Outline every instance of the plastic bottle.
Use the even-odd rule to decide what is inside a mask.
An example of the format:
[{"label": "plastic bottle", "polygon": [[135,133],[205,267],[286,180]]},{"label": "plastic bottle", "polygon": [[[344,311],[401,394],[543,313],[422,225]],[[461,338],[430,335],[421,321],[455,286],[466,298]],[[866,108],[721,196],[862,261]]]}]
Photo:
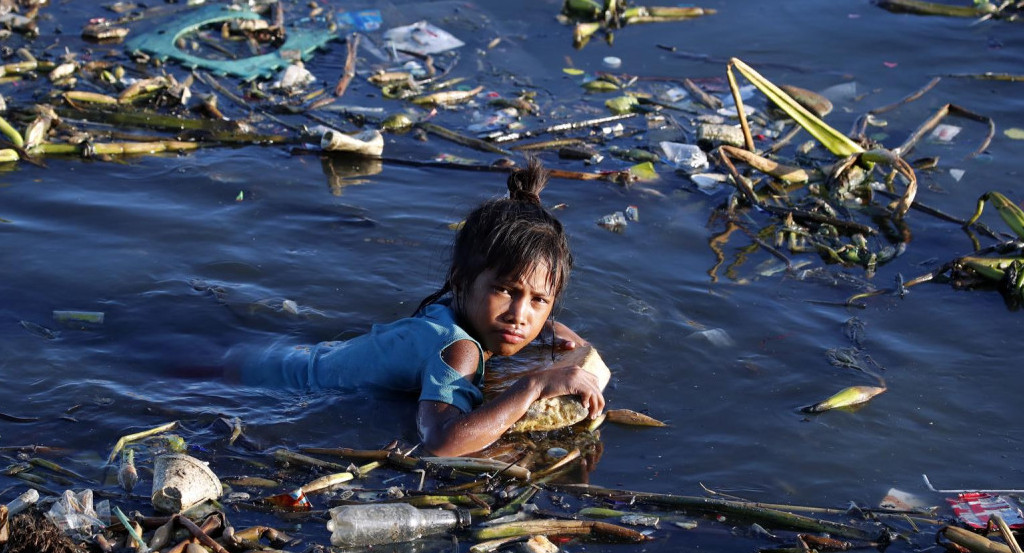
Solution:
[{"label": "plastic bottle", "polygon": [[444,533],[450,530],[467,526],[471,523],[470,514],[465,510],[418,509],[405,503],[385,503],[377,504],[346,505],[330,509],[331,520],[327,524],[327,529],[332,532],[331,543],[335,546],[363,546],[394,543],[414,540],[424,536]]}]

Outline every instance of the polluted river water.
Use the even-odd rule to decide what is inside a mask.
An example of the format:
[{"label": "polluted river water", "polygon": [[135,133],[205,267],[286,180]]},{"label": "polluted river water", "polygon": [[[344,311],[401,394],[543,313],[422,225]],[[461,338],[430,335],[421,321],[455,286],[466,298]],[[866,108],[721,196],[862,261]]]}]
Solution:
[{"label": "polluted river water", "polygon": [[[453,142],[422,130],[386,134],[382,160],[321,155],[317,138],[258,143],[210,141],[200,150],[122,157],[39,156],[0,167],[0,231],[7,267],[0,288],[0,367],[6,383],[0,394],[0,448],[10,466],[22,462],[16,446],[47,446],[36,452],[86,477],[67,486],[47,479],[47,488],[105,491],[122,510],[148,511],[154,441],[134,452],[141,478],[134,495],[123,499],[106,455],[121,436],[174,421],[189,450],[222,477],[275,476],[274,448],[343,447],[365,450],[417,443],[414,397],[262,389],[233,384],[205,370],[237,347],[343,339],[411,313],[442,282],[454,225],[479,202],[504,194],[505,171],[479,170],[506,156],[522,164],[522,151],[501,154]],[[1023,489],[1019,400],[1021,314],[994,286],[965,291],[943,281],[896,287],[978,248],[961,226],[912,208],[898,230],[882,216],[857,210],[852,219],[884,230],[870,239],[876,249],[906,240],[897,257],[874,268],[832,262],[819,251],[793,252],[781,245],[792,270],[768,250],[783,219],[739,201],[735,230],[724,215],[735,187],[701,190],[687,175],[659,159],[657,180],[631,183],[554,177],[542,196],[569,231],[577,266],[555,315],[596,346],[612,373],[607,405],[646,413],[669,424],[656,428],[604,424],[599,447],[578,478],[600,487],[689,496],[716,492],[759,502],[834,508],[876,508],[892,487],[917,496],[942,520],[953,517],[944,494],[928,490],[923,473],[940,489]],[[558,20],[559,2],[316,3],[333,14],[379,9],[382,26],[362,31],[353,77],[343,97],[308,115],[280,107],[311,104],[302,94],[334,86],[345,71],[346,42],[333,40],[307,58],[305,66],[317,80],[299,93],[245,96],[253,85],[231,76],[218,77],[221,85],[252,101],[247,107],[220,100],[225,114],[292,137],[321,124],[349,133],[375,127],[386,116],[405,112],[468,135],[501,117],[491,99],[530,93],[537,110],[503,133],[610,116],[605,101],[623,94],[587,92],[580,84],[610,70],[636,92],[659,98],[684,93],[683,77],[729,103],[726,67],[730,58],[742,59],[768,80],[826,94],[835,107],[824,121],[845,134],[870,110],[895,103],[941,77],[921,98],[875,116],[865,134],[884,148],[896,148],[941,107],[950,103],[992,120],[996,134],[980,155],[988,124],[971,118],[947,117],[943,131],[925,135],[907,159],[938,157],[935,167],[916,170],[918,203],[968,220],[980,195],[997,190],[1014,202],[1024,200],[1019,163],[1024,106],[1020,83],[964,76],[1020,72],[1021,37],[1016,22],[894,13],[869,2],[706,2],[716,13],[685,21],[630,25],[574,49],[573,27]],[[451,33],[466,44],[436,58],[463,91],[485,87],[471,102],[438,109],[388,97],[369,79],[380,66],[382,31],[422,20]],[[84,42],[79,31],[94,17],[118,17],[98,4],[49,3],[37,15],[38,37],[15,33],[3,40],[9,64],[23,47],[41,59],[122,63],[135,78],[166,71],[183,81],[189,73],[171,60],[161,69],[133,63],[121,43]],[[620,171],[637,164],[608,154],[611,145],[660,153],[659,142],[695,143],[699,115],[715,112],[685,98],[686,109],[668,108],[572,133],[597,143],[602,161],[593,165],[546,150],[535,153],[549,168],[575,172]],[[702,548],[738,552],[795,543],[757,533],[748,522],[671,514],[639,545],[568,542],[564,549],[673,551]],[[330,542],[324,519],[283,517],[263,509],[236,508],[229,514],[236,526],[271,525],[305,540],[294,551]],[[0,84],[9,109],[28,110],[70,88],[98,91],[96,84],[57,85],[38,75]],[[886,390],[857,408],[808,413],[801,410],[851,386],[879,386]],[[415,488],[420,476],[379,468],[352,489]],[[779,160],[819,169],[836,159],[820,148],[805,158],[795,152],[810,136],[802,132]],[[26,489],[10,470],[0,476],[0,504],[9,502]],[[631,208],[632,219],[614,231],[596,224],[602,217]],[[228,422],[238,419],[255,448],[228,442]],[[930,545],[933,529],[890,546],[903,551]],[[451,539],[432,539],[405,546],[409,550],[451,550]],[[990,204],[980,219],[995,231],[1010,232]],[[285,491],[294,476],[270,490],[236,487],[253,497]],[[577,499],[557,492],[540,506],[550,510]],[[754,91],[747,102],[759,114],[768,108],[763,94]],[[847,298],[869,290],[893,290],[846,306]],[[109,142],[117,123],[89,127]],[[759,148],[774,139],[771,126],[756,137]],[[317,509],[329,507],[330,495],[310,498]],[[310,8],[286,2],[290,18]],[[496,363],[489,371],[517,370],[513,363]],[[60,111],[69,126],[81,124],[73,113]],[[714,158],[709,172],[727,173]],[[151,21],[128,23],[134,33]],[[981,247],[997,242],[980,234]]]}]

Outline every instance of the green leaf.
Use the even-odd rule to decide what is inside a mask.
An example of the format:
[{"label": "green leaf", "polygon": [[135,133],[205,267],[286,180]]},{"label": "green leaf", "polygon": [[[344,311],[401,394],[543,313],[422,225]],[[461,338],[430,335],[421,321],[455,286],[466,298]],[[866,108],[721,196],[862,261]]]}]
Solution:
[{"label": "green leaf", "polygon": [[617,115],[631,113],[634,107],[640,104],[635,96],[621,96],[610,99],[605,102],[607,108]]},{"label": "green leaf", "polygon": [[863,148],[846,136],[829,126],[798,103],[790,96],[777,86],[766,79],[752,68],[737,58],[731,58],[730,65],[735,67],[757,88],[804,129],[835,155],[844,157],[863,152]]},{"label": "green leaf", "polygon": [[856,405],[866,402],[887,390],[883,387],[867,386],[853,386],[844,389],[827,399],[814,405],[803,408],[802,411],[809,413],[816,413],[838,408]]},{"label": "green leaf", "polygon": [[592,92],[611,92],[619,90],[620,87],[614,83],[604,80],[592,80],[581,85],[585,90]]},{"label": "green leaf", "polygon": [[645,162],[633,166],[628,169],[628,171],[637,181],[644,182],[648,182],[658,180],[659,177],[651,162]]},{"label": "green leaf", "polygon": [[1015,127],[1004,130],[1004,134],[1008,137],[1015,140],[1024,140],[1024,129]]}]

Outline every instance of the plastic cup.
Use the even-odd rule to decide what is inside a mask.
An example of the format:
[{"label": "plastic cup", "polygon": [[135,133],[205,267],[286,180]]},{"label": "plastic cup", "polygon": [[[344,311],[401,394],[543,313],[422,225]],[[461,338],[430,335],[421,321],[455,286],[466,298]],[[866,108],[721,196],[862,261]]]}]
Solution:
[{"label": "plastic cup", "polygon": [[203,461],[184,454],[166,454],[156,457],[154,464],[153,489],[151,499],[153,506],[158,510],[170,513],[179,513],[205,501],[218,498],[221,494],[222,488],[219,479]]}]

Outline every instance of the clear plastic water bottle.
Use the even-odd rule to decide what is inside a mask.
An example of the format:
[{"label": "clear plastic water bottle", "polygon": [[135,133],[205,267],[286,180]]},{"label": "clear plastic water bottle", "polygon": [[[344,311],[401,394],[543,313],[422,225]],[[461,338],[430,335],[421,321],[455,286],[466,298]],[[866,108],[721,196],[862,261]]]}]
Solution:
[{"label": "clear plastic water bottle", "polygon": [[418,509],[405,503],[374,504],[346,505],[330,509],[331,520],[327,524],[327,529],[332,532],[331,543],[335,546],[364,546],[402,542],[414,540],[424,536],[439,534],[455,529],[467,526],[472,522],[467,510]]}]

